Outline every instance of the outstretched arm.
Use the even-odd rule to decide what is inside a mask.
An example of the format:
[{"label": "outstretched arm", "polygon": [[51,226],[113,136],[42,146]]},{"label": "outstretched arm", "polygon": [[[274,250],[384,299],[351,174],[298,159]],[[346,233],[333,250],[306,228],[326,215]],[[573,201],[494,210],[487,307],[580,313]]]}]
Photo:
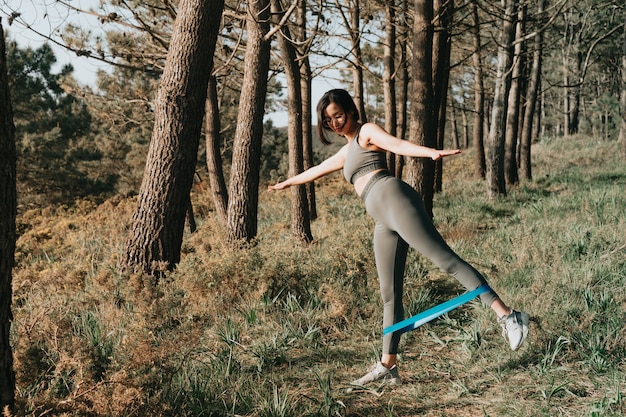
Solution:
[{"label": "outstretched arm", "polygon": [[446,156],[462,153],[459,149],[451,150],[440,150],[415,144],[406,140],[402,140],[390,134],[376,124],[368,123],[362,127],[360,135],[366,142],[379,148],[399,155],[414,157],[424,157],[436,160]]},{"label": "outstretched arm", "polygon": [[299,174],[277,184],[268,186],[268,191],[281,190],[289,187],[293,185],[301,185],[315,180],[325,175],[339,170],[343,168],[347,146],[343,146],[338,152],[321,163],[306,170]]}]

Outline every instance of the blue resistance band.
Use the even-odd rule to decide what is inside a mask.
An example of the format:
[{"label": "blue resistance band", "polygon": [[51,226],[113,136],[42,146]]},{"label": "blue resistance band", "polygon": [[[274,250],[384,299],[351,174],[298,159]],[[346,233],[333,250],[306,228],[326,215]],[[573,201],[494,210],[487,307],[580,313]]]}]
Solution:
[{"label": "blue resistance band", "polygon": [[383,329],[383,335],[396,332],[403,333],[413,330],[430,321],[466,303],[481,294],[491,290],[487,284],[484,284],[476,289],[465,293],[452,299],[422,312],[414,316]]}]

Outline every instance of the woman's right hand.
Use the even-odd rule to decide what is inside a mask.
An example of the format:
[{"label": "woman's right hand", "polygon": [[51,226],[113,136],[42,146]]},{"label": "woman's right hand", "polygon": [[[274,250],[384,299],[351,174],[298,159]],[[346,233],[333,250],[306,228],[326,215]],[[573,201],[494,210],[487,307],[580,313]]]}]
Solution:
[{"label": "woman's right hand", "polygon": [[268,191],[281,190],[282,190],[289,187],[289,185],[285,182],[281,182],[274,185],[269,185],[268,187]]},{"label": "woman's right hand", "polygon": [[452,155],[456,155],[461,153],[461,150],[458,149],[450,150],[449,149],[443,150],[432,149],[433,155],[430,157],[435,161],[444,157]]}]

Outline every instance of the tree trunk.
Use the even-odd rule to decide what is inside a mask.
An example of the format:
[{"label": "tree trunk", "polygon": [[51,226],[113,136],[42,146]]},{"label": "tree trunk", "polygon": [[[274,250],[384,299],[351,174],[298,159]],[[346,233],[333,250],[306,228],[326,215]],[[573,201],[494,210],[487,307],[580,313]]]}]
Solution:
[{"label": "tree trunk", "polygon": [[468,122],[467,111],[465,107],[465,106],[461,109],[462,125],[462,142],[461,146],[465,149],[469,149],[469,141]]},{"label": "tree trunk", "polygon": [[578,129],[578,117],[580,97],[580,88],[579,81],[582,76],[581,74],[582,58],[580,51],[582,24],[578,19],[578,15],[575,10],[564,13],[565,23],[564,40],[565,46],[563,50],[563,101],[564,121],[563,132],[565,137],[577,133]]},{"label": "tree trunk", "polygon": [[567,48],[564,50],[563,63],[563,132],[564,136],[569,136],[569,118],[570,106],[569,101],[570,97],[569,90],[570,78],[568,73],[569,71],[569,64]]},{"label": "tree trunk", "polygon": [[265,99],[267,90],[267,75],[269,70],[270,40],[264,37],[269,31],[269,21],[270,17],[269,0],[253,0],[248,3],[248,9],[246,25],[247,31],[247,41],[244,62],[244,71],[234,143],[229,193],[226,239],[227,243],[234,247],[243,242],[249,242],[257,235],[258,194],[260,159]]},{"label": "tree trunk", "polygon": [[[528,86],[526,92],[526,100],[524,116],[524,121],[520,141],[520,175],[523,179],[532,180],[531,155],[531,148],[534,130],[533,127],[537,105],[539,82],[541,74],[542,59],[543,53],[543,30],[538,30],[534,37],[533,52],[533,59]],[[540,23],[543,21],[543,16],[545,4],[545,0],[539,0],[537,4],[537,15]],[[537,27],[540,28],[542,25],[538,23]]]},{"label": "tree trunk", "polygon": [[[399,138],[406,138],[408,126],[408,93],[410,80],[409,71],[409,63],[407,57],[408,42],[410,30],[408,26],[408,0],[401,0],[398,16],[398,29],[400,53],[400,64],[399,75],[400,85],[397,98],[398,116],[396,133]],[[394,175],[401,179],[404,165],[404,157],[400,155],[396,155],[395,162],[395,170]]]},{"label": "tree trunk", "polygon": [[350,21],[349,30],[352,46],[351,44],[354,61],[352,72],[353,72],[353,97],[360,114],[360,119],[361,123],[365,123],[367,119],[365,103],[364,85],[363,78],[363,62],[360,41],[361,41],[360,24],[360,0],[352,0],[353,4],[349,11],[350,15]]},{"label": "tree trunk", "polygon": [[493,198],[499,195],[506,195],[506,189],[504,173],[504,147],[507,110],[506,106],[510,82],[511,54],[510,50],[515,31],[515,20],[518,5],[516,0],[506,0],[498,52],[497,73],[495,82],[493,106],[491,116],[491,123],[488,138],[487,181],[487,190],[489,198]]},{"label": "tree trunk", "polygon": [[228,200],[228,193],[223,171],[223,163],[221,155],[221,125],[219,111],[219,104],[217,89],[217,79],[212,75],[209,80],[207,92],[205,123],[206,147],[206,154],[209,184],[212,197],[217,215],[219,220],[222,225],[226,225]]},{"label": "tree trunk", "polygon": [[187,199],[187,204],[186,202],[187,207],[185,221],[186,224],[190,233],[195,233],[197,229],[197,224],[195,220],[195,216],[193,210],[193,205],[191,200],[191,196],[189,195]]},{"label": "tree trunk", "polygon": [[569,101],[570,106],[569,113],[569,134],[577,134],[579,130],[580,110],[581,95],[583,79],[582,72],[582,53],[576,52],[574,59],[575,83],[571,90],[571,97]]},{"label": "tree trunk", "polygon": [[543,123],[545,119],[545,91],[542,91],[542,79],[540,75],[539,79],[538,92],[538,101],[536,111],[536,115],[537,121],[533,124],[535,125],[532,137],[535,139],[539,139],[541,136],[546,134],[546,125]]},{"label": "tree trunk", "polygon": [[[287,85],[287,97],[288,125],[287,129],[289,153],[289,176],[291,177],[303,172],[302,115],[302,101],[300,72],[295,47],[290,43],[291,36],[289,28],[286,23],[277,34]],[[291,187],[291,212],[292,218],[291,227],[293,236],[298,242],[308,243],[313,240],[311,231],[306,190],[304,186]],[[276,24],[279,24],[283,13],[281,4],[279,0],[271,0],[273,16]]]},{"label": "tree trunk", "polygon": [[[385,29],[385,40],[383,44],[383,79],[384,113],[384,129],[395,137],[397,133],[397,116],[396,103],[395,80],[395,64],[394,57],[396,45],[396,24],[395,20],[396,12],[395,0],[390,0],[385,3],[385,19],[384,23]],[[395,172],[395,167],[396,159],[395,154],[391,152],[387,152],[387,164],[390,172]]]},{"label": "tree trunk", "polygon": [[[433,38],[433,118],[436,122],[434,129],[436,136],[436,148],[440,149],[444,149],[444,144],[447,110],[447,96],[450,67],[451,41],[450,29],[454,8],[454,0],[434,0],[433,4],[434,12],[437,18],[434,19]],[[435,164],[435,178],[434,191],[439,193],[442,189],[443,159],[439,159]]]},{"label": "tree trunk", "polygon": [[521,41],[525,33],[524,18],[525,20],[525,7],[521,6],[518,12],[515,37],[516,42],[514,48],[511,81],[508,98],[505,133],[505,156],[504,160],[505,180],[507,185],[516,185],[519,181],[517,157],[519,123],[520,117],[520,110],[521,90],[523,69],[525,65],[524,43]]},{"label": "tree trunk", "polygon": [[[432,128],[433,104],[432,61],[433,39],[433,0],[416,0],[414,6],[414,29],[413,62],[412,66],[413,72],[413,88],[411,104],[411,125],[410,142],[429,147],[436,147],[436,138]],[[417,190],[422,196],[427,213],[432,219],[433,211],[434,180],[435,168],[434,161],[427,158],[407,158],[407,183]]]},{"label": "tree trunk", "polygon": [[474,157],[474,178],[485,178],[486,166],[484,140],[485,102],[484,95],[485,95],[483,78],[482,50],[480,32],[480,24],[478,14],[477,2],[474,0],[471,3],[471,12],[473,20],[472,30],[474,51],[472,55],[473,59],[474,73],[474,115],[472,135],[473,139]]},{"label": "tree trunk", "polygon": [[10,341],[10,330],[12,319],[12,270],[15,258],[17,197],[16,184],[16,154],[15,131],[9,88],[6,57],[6,47],[3,27],[0,19],[0,412],[6,411],[6,415],[12,415],[15,401],[15,390],[16,384],[13,366],[13,356]]},{"label": "tree trunk", "polygon": [[452,139],[451,148],[455,149],[459,149],[460,147],[459,133],[457,116],[456,111],[456,106],[454,102],[453,102],[450,107],[451,118],[452,130]]},{"label": "tree trunk", "polygon": [[166,267],[171,270],[179,261],[188,199],[194,175],[209,78],[224,0],[182,0],[179,5],[166,62],[155,104],[155,121],[143,179],[122,262],[124,269],[139,269],[152,273]]},{"label": "tree trunk", "polygon": [[[309,57],[310,51],[310,44],[307,34],[307,21],[306,17],[307,7],[307,0],[300,0],[298,8],[298,44],[301,45],[301,49],[297,48],[299,56],[298,60],[300,63],[300,77],[302,102],[302,128],[303,150],[303,167],[305,171],[314,165],[312,115],[313,110],[312,97],[312,74]],[[315,187],[314,181],[305,185],[309,210],[309,216],[311,221],[317,218]]]},{"label": "tree trunk", "polygon": [[[622,62],[621,85],[621,91],[620,100],[621,106],[620,113],[621,117],[620,130],[619,134],[622,145],[622,153],[625,160],[626,158],[626,25],[624,25],[624,33],[622,49],[622,56],[621,58]],[[626,8],[623,8],[624,21],[626,21]]]}]

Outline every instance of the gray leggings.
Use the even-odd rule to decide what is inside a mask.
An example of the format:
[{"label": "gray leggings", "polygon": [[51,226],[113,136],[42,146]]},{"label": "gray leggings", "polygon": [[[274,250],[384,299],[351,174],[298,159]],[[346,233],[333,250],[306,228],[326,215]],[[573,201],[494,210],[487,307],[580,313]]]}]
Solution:
[{"label": "gray leggings", "polygon": [[[426,212],[421,197],[417,191],[403,181],[386,173],[377,174],[368,182],[362,196],[367,211],[376,221],[374,233],[374,251],[382,298],[384,304],[383,315],[383,329],[405,319],[402,301],[403,285],[406,259],[409,245],[420,252],[440,268],[453,276],[468,290],[473,290],[487,283],[484,277],[474,268],[456,254],[447,244],[436,229]],[[400,336],[397,332],[383,336],[383,354],[397,354]],[[492,291],[481,294],[481,301],[489,307],[498,296]]]}]

